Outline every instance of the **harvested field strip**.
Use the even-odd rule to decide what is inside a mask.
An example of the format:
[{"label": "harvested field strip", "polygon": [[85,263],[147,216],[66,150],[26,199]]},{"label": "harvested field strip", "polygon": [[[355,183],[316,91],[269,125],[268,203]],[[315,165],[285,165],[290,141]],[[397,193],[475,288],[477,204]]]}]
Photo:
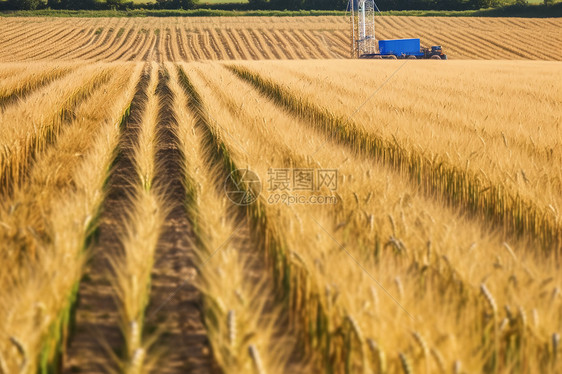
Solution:
[{"label": "harvested field strip", "polygon": [[328,37],[323,33],[319,32],[315,35],[323,42],[325,46],[328,51],[330,58],[345,58],[346,54],[347,51],[340,48],[334,43],[334,39]]},{"label": "harvested field strip", "polygon": [[346,51],[346,55],[349,55],[350,48],[351,48],[348,41],[349,37],[349,30],[345,30],[347,31],[338,31],[334,33],[333,34],[334,39],[335,37],[336,42],[340,47],[341,48]]},{"label": "harvested field strip", "polygon": [[[52,104],[48,109],[47,116],[43,115],[33,118],[33,123],[23,123],[27,126],[19,126],[19,121],[13,118],[21,117],[17,112],[19,106],[12,106],[13,112],[5,112],[1,119],[9,122],[11,127],[4,127],[4,133],[0,133],[5,140],[0,159],[0,191],[9,193],[11,189],[20,184],[25,178],[27,169],[37,153],[49,146],[56,138],[59,132],[67,123],[73,119],[75,108],[90,96],[95,89],[109,80],[114,72],[110,69],[105,69],[81,80],[83,86],[76,88],[67,86],[84,68],[66,76],[66,80],[63,84],[62,97],[55,98],[54,103],[47,100],[46,104]],[[26,106],[29,101],[36,103],[44,98],[38,92],[19,105]]]},{"label": "harvested field strip", "polygon": [[78,59],[87,59],[87,56],[91,54],[93,50],[94,51],[101,46],[106,45],[109,39],[113,33],[111,28],[106,28],[100,27],[95,31],[95,35],[89,48],[85,48],[81,51],[75,51],[81,53],[73,53],[67,58]]},{"label": "harvested field strip", "polygon": [[489,44],[496,48],[498,47],[502,47],[503,48],[510,53],[511,53],[518,57],[523,58],[527,58],[532,55],[527,52],[523,51],[519,48],[512,48],[510,43],[504,40],[494,40],[490,38],[483,37],[479,37],[486,43],[490,43]]},{"label": "harvested field strip", "polygon": [[247,51],[243,49],[235,38],[231,35],[230,30],[212,29],[210,34],[217,40],[223,40],[224,45],[222,46],[229,52],[227,52],[232,59],[243,59],[241,60],[247,59]]},{"label": "harvested field strip", "polygon": [[169,45],[170,49],[174,56],[174,60],[185,61],[186,57],[183,43],[181,43],[179,37],[178,39],[178,35],[179,29],[176,27],[171,28],[173,29],[169,29],[170,36]]},{"label": "harvested field strip", "polygon": [[498,32],[498,36],[503,40],[507,40],[506,45],[525,55],[525,58],[543,60],[557,60],[557,53],[558,51],[556,47],[560,44],[560,41],[551,40],[543,41],[542,35],[538,34],[536,36],[536,45],[537,51],[528,51],[525,47],[525,36],[504,32]]},{"label": "harvested field strip", "polygon": [[271,59],[271,54],[267,50],[264,42],[260,35],[256,34],[255,30],[239,30],[239,33],[241,33],[251,45],[254,45],[257,52],[257,56],[262,56],[263,59]]},{"label": "harvested field strip", "polygon": [[44,60],[50,58],[63,60],[65,55],[73,51],[78,50],[86,45],[88,40],[91,40],[91,36],[95,31],[91,26],[88,30],[84,29],[77,35],[67,44],[61,49],[59,45],[57,48],[52,48],[47,54],[43,56]]},{"label": "harvested field strip", "polygon": [[151,60],[157,61],[158,62],[162,62],[163,60],[162,55],[163,57],[164,53],[162,46],[162,42],[163,38],[159,28],[155,30],[156,34],[156,41],[153,48]]},{"label": "harvested field strip", "polygon": [[142,56],[141,60],[144,61],[148,61],[148,60],[153,58],[154,56],[153,57],[154,48],[158,40],[156,35],[154,34],[153,34],[149,36],[149,42],[144,45],[142,50],[141,51]]},{"label": "harvested field strip", "polygon": [[99,50],[95,56],[95,60],[104,61],[108,59],[107,57],[112,55],[115,52],[122,50],[124,45],[129,41],[128,39],[132,34],[136,30],[130,26],[135,24],[129,19],[125,24],[120,27],[115,27],[113,32],[115,36],[112,40],[108,45],[104,45],[103,49]]},{"label": "harvested field strip", "polygon": [[[26,272],[14,273],[12,278],[2,279],[10,284],[10,293],[3,298],[1,312],[13,311],[1,318],[6,323],[2,330],[2,341],[9,341],[8,336],[14,336],[23,348],[27,370],[31,372],[52,372],[59,367],[64,356],[72,318],[78,283],[81,276],[85,249],[88,245],[90,236],[97,225],[97,218],[103,194],[103,187],[113,156],[113,150],[116,145],[116,135],[128,97],[129,85],[134,78],[124,70],[116,78],[115,85],[108,88],[108,95],[113,95],[113,104],[100,110],[100,105],[108,98],[101,91],[76,110],[80,116],[62,133],[55,146],[47,149],[35,163],[31,171],[29,182],[15,193],[8,204],[18,203],[22,207],[16,216],[2,212],[4,222],[11,224],[22,218],[28,222],[30,233],[28,237],[10,237],[9,232],[2,232],[6,248],[12,247],[12,253],[21,256]],[[3,363],[13,372],[20,366],[21,357],[10,353],[13,347],[2,344],[0,351],[8,361]],[[20,240],[27,240],[30,245],[28,249],[35,252],[31,255],[17,254],[17,245]],[[30,300],[34,300],[38,306],[37,311],[29,311]],[[10,260],[5,258],[3,262],[8,265]],[[64,273],[59,272],[62,265]]]},{"label": "harvested field strip", "polygon": [[271,35],[272,33],[271,39],[273,44],[278,45],[279,45],[282,52],[284,56],[288,59],[295,59],[299,57],[295,54],[294,48],[291,45],[286,39],[280,32],[280,30],[271,30]]},{"label": "harvested field strip", "polygon": [[[173,45],[176,45],[173,41],[172,35],[170,29],[166,29],[166,32],[164,40],[165,47],[166,53],[166,61],[176,61],[176,51],[174,51],[174,49]],[[179,58],[179,53],[177,56],[178,60]]]},{"label": "harvested field strip", "polygon": [[149,57],[152,58],[153,56],[151,55],[153,51],[155,44],[157,40],[156,36],[153,32],[153,30],[148,30],[146,31],[147,35],[147,39],[139,53],[139,60],[142,61],[148,61]]},{"label": "harvested field strip", "polygon": [[188,59],[188,56],[186,51],[187,43],[184,42],[183,37],[182,29],[180,27],[176,27],[174,30],[174,34],[176,38],[176,43],[180,57],[185,61],[189,60]]},{"label": "harvested field strip", "polygon": [[142,30],[140,30],[137,35],[135,39],[135,42],[134,47],[132,47],[130,52],[125,52],[125,54],[121,57],[127,57],[127,61],[132,61],[136,59],[138,60],[137,57],[140,56],[140,52],[149,38],[149,36],[147,32],[142,32]]},{"label": "harvested field strip", "polygon": [[[246,33],[244,31],[246,30],[229,30],[230,34],[233,39],[237,39],[239,38],[242,42],[242,44],[247,51],[248,55],[254,60],[262,59],[262,54],[257,52],[254,48],[255,41],[250,42],[250,39]],[[258,47],[257,44],[256,47]]]},{"label": "harvested field strip", "polygon": [[45,59],[53,55],[53,50],[52,46],[58,43],[68,46],[72,44],[68,42],[72,40],[77,36],[81,34],[85,31],[82,29],[76,28],[74,29],[70,29],[66,32],[60,33],[58,38],[54,38],[45,43],[43,49],[37,48],[32,48],[30,53],[25,57],[31,60],[38,60]]},{"label": "harvested field strip", "polygon": [[[475,49],[471,47],[474,42],[473,36],[466,32],[460,32],[452,31],[448,33],[449,37],[459,42],[451,50],[459,54],[471,55],[478,59],[490,59],[494,57],[494,53],[491,49],[485,48]],[[435,35],[434,39],[441,38],[443,33]],[[486,45],[487,43],[480,41],[481,45]]]},{"label": "harvested field strip", "polygon": [[[270,80],[264,78],[241,66],[230,66],[231,71],[243,79],[251,83],[265,95],[296,115],[307,120],[330,138],[348,145],[358,151],[366,152],[386,163],[408,174],[411,178],[428,191],[438,192],[451,203],[461,206],[480,217],[522,236],[538,240],[545,253],[554,253],[557,257],[562,247],[562,227],[550,216],[546,215],[531,201],[527,201],[518,196],[513,196],[498,185],[483,186],[477,175],[441,161],[437,164],[425,158],[412,149],[406,149],[396,143],[365,132],[354,123],[346,118],[336,116],[326,109],[294,96],[285,88]],[[480,192],[485,189],[486,193]]]},{"label": "harvested field strip", "polygon": [[[0,47],[2,61],[16,61],[69,58],[107,60],[122,54],[133,42],[128,39],[138,39],[130,30],[141,29],[150,34],[162,32],[162,36],[153,47],[154,53],[152,57],[159,61],[171,61],[199,59],[267,59],[273,57],[268,50],[275,51],[276,58],[301,59],[321,59],[335,57],[329,52],[332,47],[337,54],[347,57],[349,46],[349,29],[346,18],[330,17],[261,18],[257,17],[235,19],[189,18],[162,19],[85,19],[76,24],[67,19],[46,19],[31,27],[22,19],[13,19],[12,34]],[[495,18],[401,17],[377,17],[377,37],[382,39],[393,38],[420,37],[424,45],[442,45],[451,59],[489,58],[494,59],[539,59],[562,60],[562,51],[557,47],[560,43],[560,20],[554,20],[509,18],[504,20]],[[187,31],[186,39],[174,34],[173,28]],[[182,49],[194,49],[193,56],[187,59],[188,51],[182,56]],[[325,44],[324,38],[332,42]]]},{"label": "harvested field strip", "polygon": [[117,32],[117,34],[122,34],[116,38],[113,44],[103,51],[100,51],[100,54],[94,59],[100,61],[105,61],[112,60],[112,56],[119,52],[124,50],[128,50],[130,45],[131,41],[134,41],[133,35],[135,30],[131,28],[126,32],[124,28],[120,28]]},{"label": "harvested field strip", "polygon": [[65,59],[67,58],[70,59],[74,56],[80,51],[92,45],[96,42],[100,35],[94,27],[91,27],[90,30],[84,39],[79,42],[75,48],[58,47],[56,56],[56,58]]},{"label": "harvested field strip", "polygon": [[111,39],[112,36],[116,36],[117,33],[114,32],[114,28],[117,27],[118,22],[117,20],[113,20],[99,26],[94,33],[94,38],[90,48],[86,49],[83,53],[75,55],[75,54],[71,55],[71,58],[76,59],[87,59],[87,56],[92,54],[98,49],[103,47],[107,45]]},{"label": "harvested field strip", "polygon": [[187,59],[190,60],[198,60],[203,59],[204,54],[202,52],[200,53],[196,47],[196,43],[195,40],[197,36],[184,29],[180,29],[180,34],[183,35],[185,31],[185,38],[187,46],[186,51],[188,55]]},{"label": "harvested field strip", "polygon": [[159,42],[159,34],[157,34],[155,30],[150,30],[155,33],[151,35],[149,43],[147,43],[142,59],[142,61],[155,61],[156,59],[155,50]]},{"label": "harvested field strip", "polygon": [[133,97],[128,107],[127,115],[120,127],[117,152],[107,183],[107,191],[103,203],[99,226],[95,242],[91,250],[91,258],[85,269],[85,275],[78,292],[78,304],[76,310],[76,330],[71,339],[65,365],[65,372],[71,372],[78,368],[92,372],[101,372],[117,368],[111,354],[126,362],[128,358],[126,349],[131,325],[121,326],[127,314],[121,302],[123,298],[137,296],[125,294],[119,282],[122,269],[119,260],[128,253],[125,245],[130,244],[126,240],[127,228],[133,229],[129,220],[135,197],[135,173],[133,161],[133,153],[144,110],[150,76],[150,70],[144,72],[136,85]]},{"label": "harvested field strip", "polygon": [[206,58],[212,60],[221,59],[223,55],[225,56],[229,53],[231,53],[231,50],[225,47],[221,49],[221,48],[217,42],[218,37],[216,35],[216,31],[210,29],[204,28],[200,28],[195,30],[197,38],[201,47]]},{"label": "harvested field strip", "polygon": [[3,33],[4,38],[0,42],[0,48],[4,48],[18,43],[23,40],[35,31],[40,30],[43,26],[37,24],[31,25],[24,29],[25,30],[20,30],[17,23],[14,23],[10,28],[6,28]]},{"label": "harvested field strip", "polygon": [[311,45],[311,44],[307,38],[303,36],[303,30],[291,36],[296,43],[301,46],[304,51],[304,55],[309,56],[311,56],[311,58],[320,58],[321,54],[318,47],[316,46]]},{"label": "harvested field strip", "polygon": [[127,33],[119,47],[116,48],[107,55],[106,59],[111,61],[115,61],[121,59],[125,53],[127,53],[131,51],[138,40],[138,34],[134,33],[138,30],[131,28]]},{"label": "harvested field strip", "polygon": [[16,45],[22,45],[23,43],[28,44],[33,42],[41,38],[49,37],[49,35],[54,34],[62,30],[62,25],[51,25],[53,28],[46,33],[42,31],[44,31],[44,25],[37,24],[29,27],[24,28],[24,30],[18,30],[17,26],[12,29],[13,37],[6,36],[5,42],[0,44],[0,48],[8,48],[12,47]]},{"label": "harvested field strip", "polygon": [[311,51],[315,51],[319,54],[319,58],[327,59],[333,57],[325,50],[328,48],[322,40],[315,35],[313,35],[311,31],[307,30],[301,30],[303,31],[296,36],[300,36],[303,41]]},{"label": "harvested field strip", "polygon": [[[36,34],[31,38],[27,38],[4,48],[11,51],[16,54],[9,60],[18,60],[27,59],[30,52],[36,49],[45,47],[45,41],[53,35],[57,35],[64,31],[67,28],[61,27],[59,28],[55,28],[44,33],[40,33]],[[19,48],[15,48],[15,46],[19,46]]]},{"label": "harvested field strip", "polygon": [[253,43],[255,43],[261,55],[265,57],[263,58],[268,60],[273,59],[276,54],[271,47],[271,45],[267,43],[265,39],[261,30],[243,30],[249,40],[253,40]]},{"label": "harvested field strip", "polygon": [[284,43],[289,46],[291,46],[289,48],[293,49],[295,54],[296,54],[299,59],[305,59],[307,55],[307,53],[301,45],[295,40],[296,36],[293,35],[293,33],[287,30],[281,29],[283,30],[279,30],[279,34],[283,37],[286,42]]},{"label": "harvested field strip", "polygon": [[197,41],[200,49],[204,55],[205,59],[214,59],[214,58],[218,52],[214,50],[209,42],[209,31],[204,29],[202,30],[198,30],[193,36]]},{"label": "harvested field strip", "polygon": [[85,59],[102,60],[103,56],[106,52],[111,50],[118,42],[123,35],[119,35],[119,30],[113,29],[109,29],[108,37],[103,44],[103,47],[95,50],[88,54],[84,56]]},{"label": "harvested field strip", "polygon": [[269,35],[268,36],[269,30],[259,29],[257,31],[256,29],[256,34],[263,39],[265,43],[275,58],[276,59],[283,59],[283,55],[279,49],[277,47],[275,43],[273,43]]}]

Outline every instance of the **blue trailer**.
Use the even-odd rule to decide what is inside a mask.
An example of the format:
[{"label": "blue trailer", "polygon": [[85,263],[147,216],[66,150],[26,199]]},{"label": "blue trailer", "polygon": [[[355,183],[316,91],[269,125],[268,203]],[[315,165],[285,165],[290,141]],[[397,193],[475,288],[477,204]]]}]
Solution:
[{"label": "blue trailer", "polygon": [[382,55],[394,55],[397,57],[404,55],[423,56],[423,52],[421,52],[421,43],[419,38],[412,38],[410,39],[381,40],[380,39],[378,43],[379,47],[379,53]]},{"label": "blue trailer", "polygon": [[402,59],[406,58],[411,59],[447,59],[447,56],[443,52],[441,46],[433,46],[430,48],[422,48],[420,38],[410,38],[408,39],[378,40],[379,53],[373,54],[364,54],[359,57],[362,58],[393,58]]}]

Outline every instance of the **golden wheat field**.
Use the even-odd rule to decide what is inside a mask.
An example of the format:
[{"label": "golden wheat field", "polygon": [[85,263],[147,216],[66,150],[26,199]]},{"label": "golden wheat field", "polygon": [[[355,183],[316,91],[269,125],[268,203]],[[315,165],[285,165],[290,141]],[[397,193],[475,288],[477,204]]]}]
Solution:
[{"label": "golden wheat field", "polygon": [[[323,16],[319,17],[215,17],[161,18],[34,18],[32,23],[26,18],[0,18],[0,61],[74,60],[105,61],[159,61],[297,59],[337,59],[350,57],[350,27],[348,17]],[[536,19],[512,18],[398,17],[377,17],[376,33],[379,39],[420,37],[423,45],[443,45],[449,57],[455,59],[513,59],[562,60],[562,20],[555,18]]]},{"label": "golden wheat field", "polygon": [[17,373],[274,373],[562,373],[562,221],[562,63],[562,59],[559,19],[382,17],[377,26],[380,38],[421,36],[423,44],[442,44],[452,61],[349,60],[348,23],[338,17],[232,18],[92,19],[0,18],[0,302],[0,374]]}]

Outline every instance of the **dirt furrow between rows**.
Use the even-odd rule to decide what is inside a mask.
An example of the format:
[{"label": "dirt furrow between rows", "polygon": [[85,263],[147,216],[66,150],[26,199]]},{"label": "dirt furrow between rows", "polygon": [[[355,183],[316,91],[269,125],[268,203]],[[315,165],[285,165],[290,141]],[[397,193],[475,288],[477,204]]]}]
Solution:
[{"label": "dirt furrow between rows", "polygon": [[160,70],[157,91],[160,102],[160,109],[158,114],[157,131],[158,144],[156,154],[157,171],[155,177],[155,183],[165,188],[168,213],[156,250],[149,305],[146,314],[146,329],[158,333],[158,346],[163,348],[162,361],[158,368],[158,373],[209,373],[212,369],[212,357],[201,315],[201,294],[193,282],[197,273],[196,264],[195,233],[189,220],[185,206],[187,193],[184,183],[184,155],[179,145],[177,134],[178,125],[173,105],[174,96],[170,89],[168,71]]},{"label": "dirt furrow between rows", "polygon": [[98,373],[106,373],[116,368],[116,358],[120,356],[124,343],[119,321],[119,312],[115,301],[117,296],[112,283],[113,275],[111,269],[110,258],[123,251],[119,238],[119,228],[123,226],[127,209],[128,197],[132,191],[131,179],[134,172],[132,158],[137,129],[143,115],[145,105],[147,85],[150,79],[149,73],[145,72],[138,84],[130,109],[130,115],[121,131],[118,154],[108,181],[108,193],[103,205],[103,212],[100,218],[100,224],[92,251],[91,258],[80,286],[75,317],[76,328],[68,346],[68,355],[65,360],[63,371],[67,373],[79,372]]}]

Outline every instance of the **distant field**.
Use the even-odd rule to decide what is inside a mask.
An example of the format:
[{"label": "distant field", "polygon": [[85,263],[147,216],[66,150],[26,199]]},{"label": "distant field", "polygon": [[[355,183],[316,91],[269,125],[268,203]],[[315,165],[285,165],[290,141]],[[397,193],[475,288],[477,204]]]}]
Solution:
[{"label": "distant field", "polygon": [[[0,25],[0,33],[4,36],[0,43],[0,61],[26,61],[58,59],[69,60],[117,61],[140,61],[145,60],[168,61],[288,59],[348,58],[350,52],[348,19],[343,17],[282,17],[142,18],[129,19],[125,18],[70,19],[66,18],[6,18]],[[531,59],[562,60],[561,38],[562,19],[407,17],[384,16],[379,18],[377,26],[377,37],[382,39],[420,37],[423,45],[442,45],[449,57],[453,59]]]}]

